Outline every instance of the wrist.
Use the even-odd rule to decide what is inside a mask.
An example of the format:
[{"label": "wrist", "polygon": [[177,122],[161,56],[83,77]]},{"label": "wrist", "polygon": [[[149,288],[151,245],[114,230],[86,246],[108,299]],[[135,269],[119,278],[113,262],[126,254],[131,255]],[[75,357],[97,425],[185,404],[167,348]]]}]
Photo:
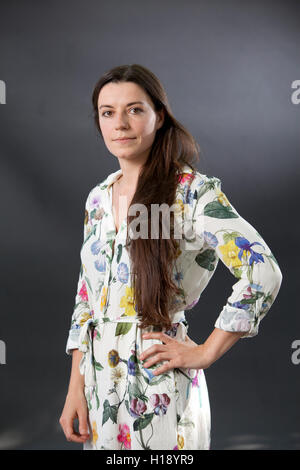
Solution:
[{"label": "wrist", "polygon": [[84,383],[81,382],[83,381],[75,381],[77,382],[70,383],[68,390],[67,395],[74,395],[79,393],[83,393],[84,391]]},{"label": "wrist", "polygon": [[198,353],[200,353],[202,358],[203,366],[202,368],[204,369],[208,368],[215,362],[208,349],[205,345],[206,344],[201,344],[197,346]]}]

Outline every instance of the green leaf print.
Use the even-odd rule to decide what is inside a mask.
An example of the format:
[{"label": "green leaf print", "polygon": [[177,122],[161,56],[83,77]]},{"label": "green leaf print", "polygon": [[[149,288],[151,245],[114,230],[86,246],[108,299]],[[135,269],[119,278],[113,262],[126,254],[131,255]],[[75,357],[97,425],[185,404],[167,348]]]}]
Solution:
[{"label": "green leaf print", "polygon": [[142,391],[139,388],[138,384],[136,383],[129,383],[128,390],[129,395],[131,400],[132,397],[136,397],[142,399],[143,399],[144,395]]},{"label": "green leaf print", "polygon": [[233,269],[233,273],[236,278],[240,279],[242,275],[242,270],[243,269],[239,268],[234,267]]},{"label": "green leaf print", "polygon": [[103,426],[108,419],[109,419],[110,415],[110,405],[107,399],[104,402],[103,407],[102,424]]},{"label": "green leaf print", "polygon": [[100,371],[103,370],[104,367],[98,362],[96,361],[94,361],[94,365],[96,369],[96,370]]},{"label": "green leaf print", "polygon": [[214,250],[210,249],[208,249],[203,252],[199,253],[198,254],[195,258],[196,263],[201,267],[202,267],[210,271],[213,271],[215,267],[216,256]]},{"label": "green leaf print", "polygon": [[240,303],[243,304],[255,304],[259,298],[265,295],[263,292],[257,292],[254,294],[252,294],[251,298],[244,299],[240,300]]},{"label": "green leaf print", "polygon": [[134,431],[142,430],[143,429],[150,424],[154,416],[154,413],[148,414],[146,414],[141,417],[138,418],[134,421],[133,426]]},{"label": "green leaf print", "polygon": [[122,244],[120,244],[119,243],[118,248],[117,263],[119,263],[122,255]]},{"label": "green leaf print", "polygon": [[104,402],[103,406],[102,425],[104,425],[106,421],[110,418],[115,424],[117,424],[117,420],[118,406],[116,405],[110,405],[108,400],[106,399]]},{"label": "green leaf print", "polygon": [[116,425],[117,423],[118,406],[119,405],[114,405],[110,406],[110,416],[112,420]]},{"label": "green leaf print", "polygon": [[235,238],[240,236],[240,233],[238,232],[232,232],[228,233],[224,233],[223,236],[224,244],[227,244],[229,241],[234,240],[235,240]]},{"label": "green leaf print", "polygon": [[230,218],[238,218],[239,216],[233,212],[230,206],[224,206],[218,201],[214,201],[207,204],[206,205],[204,209],[204,215],[215,218],[225,219]]},{"label": "green leaf print", "polygon": [[133,325],[133,323],[125,322],[119,322],[117,325],[115,333],[115,336],[124,335],[128,333],[132,327]]},{"label": "green leaf print", "polygon": [[97,409],[99,409],[100,403],[99,398],[97,393],[95,394],[96,398],[96,401]]},{"label": "green leaf print", "polygon": [[[153,376],[152,379],[150,379],[147,377],[143,375],[143,378],[147,384],[151,386],[156,385],[165,380],[167,376],[169,379],[170,377],[170,375],[166,373],[162,374],[158,375],[160,376]],[[155,366],[152,366],[147,369],[151,369]]]},{"label": "green leaf print", "polygon": [[125,405],[128,412],[129,415],[130,413],[129,401],[127,400],[125,400]]}]

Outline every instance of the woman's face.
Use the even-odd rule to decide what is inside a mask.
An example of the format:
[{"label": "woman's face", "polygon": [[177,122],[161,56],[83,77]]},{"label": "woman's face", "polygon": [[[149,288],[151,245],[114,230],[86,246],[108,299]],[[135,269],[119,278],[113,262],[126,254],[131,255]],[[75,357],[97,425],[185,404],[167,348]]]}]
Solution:
[{"label": "woman's face", "polygon": [[[108,82],[100,91],[98,99],[99,124],[105,144],[110,152],[118,158],[129,160],[136,160],[143,163],[146,161],[155,138],[156,132],[163,124],[163,112],[157,113],[150,98],[147,94],[140,86],[133,82],[122,82],[116,83]],[[124,141],[116,140],[123,137],[129,137],[131,140]]]}]

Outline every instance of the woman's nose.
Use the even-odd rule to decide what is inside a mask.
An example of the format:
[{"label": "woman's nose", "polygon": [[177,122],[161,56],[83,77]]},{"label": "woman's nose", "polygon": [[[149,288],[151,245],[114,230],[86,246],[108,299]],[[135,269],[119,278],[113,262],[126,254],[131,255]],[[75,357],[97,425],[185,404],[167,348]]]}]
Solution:
[{"label": "woman's nose", "polygon": [[127,117],[121,114],[120,114],[116,116],[116,118],[115,125],[116,129],[121,128],[128,127],[128,121]]}]

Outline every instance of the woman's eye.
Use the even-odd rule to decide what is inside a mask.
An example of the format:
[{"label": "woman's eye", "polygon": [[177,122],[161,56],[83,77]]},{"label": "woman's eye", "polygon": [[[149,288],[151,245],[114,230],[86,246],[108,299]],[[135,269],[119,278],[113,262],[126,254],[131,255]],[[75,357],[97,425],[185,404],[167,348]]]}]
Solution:
[{"label": "woman's eye", "polygon": [[[140,108],[138,107],[134,107],[136,108],[131,108],[130,111],[134,110],[138,110],[140,112],[144,111]],[[106,111],[102,113],[103,114],[101,115],[106,117],[106,113],[111,113],[111,111]],[[135,112],[134,114],[136,114]]]},{"label": "woman's eye", "polygon": [[142,111],[142,109],[138,107],[134,107],[136,108],[131,108],[131,110],[136,109],[134,110]]}]

